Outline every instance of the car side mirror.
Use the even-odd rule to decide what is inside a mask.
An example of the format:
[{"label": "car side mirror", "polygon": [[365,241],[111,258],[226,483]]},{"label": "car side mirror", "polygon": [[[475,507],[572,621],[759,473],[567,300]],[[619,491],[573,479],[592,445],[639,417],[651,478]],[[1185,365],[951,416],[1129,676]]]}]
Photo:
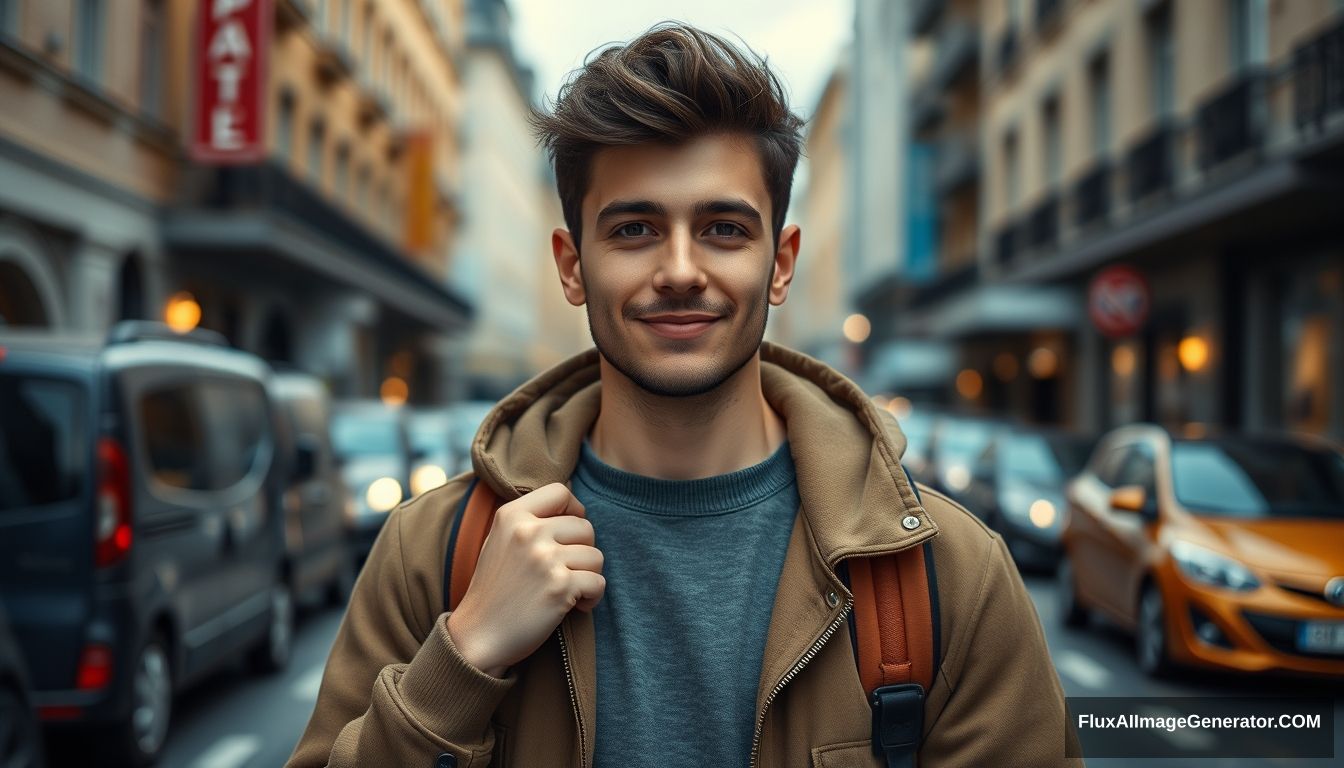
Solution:
[{"label": "car side mirror", "polygon": [[1113,510],[1137,514],[1145,518],[1156,518],[1156,508],[1155,499],[1150,499],[1142,486],[1133,485],[1117,488],[1112,493],[1110,499],[1110,505]]},{"label": "car side mirror", "polygon": [[299,437],[296,443],[295,457],[294,480],[301,481],[310,479],[316,473],[317,458],[319,447],[315,438],[310,435],[304,435]]}]

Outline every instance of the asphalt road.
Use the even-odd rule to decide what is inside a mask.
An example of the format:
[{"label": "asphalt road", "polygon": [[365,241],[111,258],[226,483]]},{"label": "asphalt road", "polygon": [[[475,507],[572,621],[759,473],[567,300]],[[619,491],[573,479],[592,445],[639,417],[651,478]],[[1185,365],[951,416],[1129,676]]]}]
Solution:
[{"label": "asphalt road", "polygon": [[[220,673],[179,698],[163,762],[163,768],[277,768],[288,758],[308,719],[316,698],[325,661],[341,619],[341,611],[329,609],[303,616],[297,633],[295,654],[286,672],[270,677],[251,675],[239,667]],[[1335,696],[1335,760],[1202,759],[1198,761],[1151,759],[1088,759],[1088,765],[1100,768],[1135,766],[1142,768],[1232,768],[1320,768],[1344,765],[1344,689],[1334,684],[1186,673],[1165,681],[1152,681],[1136,671],[1129,636],[1096,620],[1087,630],[1067,630],[1057,621],[1053,582],[1043,577],[1029,577],[1025,580],[1037,607],[1062,684],[1069,696],[1234,696],[1281,695]],[[50,765],[86,765],[88,761],[55,753]],[[1173,740],[1188,735],[1176,733]]]}]

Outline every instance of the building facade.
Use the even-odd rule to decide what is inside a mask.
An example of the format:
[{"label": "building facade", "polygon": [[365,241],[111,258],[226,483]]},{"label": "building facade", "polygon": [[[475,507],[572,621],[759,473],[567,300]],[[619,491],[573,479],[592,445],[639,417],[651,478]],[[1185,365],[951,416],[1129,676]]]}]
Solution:
[{"label": "building facade", "polygon": [[341,396],[375,396],[389,378],[406,382],[413,402],[441,400],[453,376],[450,340],[467,326],[472,305],[446,282],[458,210],[459,157],[455,128],[462,109],[459,64],[463,42],[463,10],[456,0],[251,0],[264,10],[261,158],[246,164],[212,165],[185,152],[196,122],[196,96],[203,87],[197,32],[203,3],[190,0],[146,0],[134,2],[5,0],[0,6],[0,97],[6,105],[0,124],[0,309],[6,323],[103,333],[120,318],[162,318],[168,302],[189,295],[204,326],[221,332],[236,346],[318,374]]}]

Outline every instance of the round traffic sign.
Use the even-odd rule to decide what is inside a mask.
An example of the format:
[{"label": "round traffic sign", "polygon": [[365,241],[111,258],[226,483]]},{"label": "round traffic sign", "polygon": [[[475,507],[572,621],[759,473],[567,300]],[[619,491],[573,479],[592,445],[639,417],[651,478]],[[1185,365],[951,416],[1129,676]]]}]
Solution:
[{"label": "round traffic sign", "polygon": [[1147,319],[1150,303],[1148,283],[1138,271],[1128,266],[1119,265],[1106,268],[1096,275],[1091,282],[1089,290],[1088,309],[1091,320],[1101,333],[1112,338],[1131,336],[1142,328]]}]

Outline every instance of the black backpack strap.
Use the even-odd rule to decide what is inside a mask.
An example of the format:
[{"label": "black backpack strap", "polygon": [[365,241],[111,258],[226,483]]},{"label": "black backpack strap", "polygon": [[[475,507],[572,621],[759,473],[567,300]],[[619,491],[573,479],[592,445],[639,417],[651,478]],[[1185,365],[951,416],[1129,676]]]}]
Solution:
[{"label": "black backpack strap", "polygon": [[451,579],[453,556],[456,548],[459,531],[469,501],[476,487],[478,480],[474,476],[463,495],[453,520],[444,558],[444,564],[442,588],[444,613],[451,610],[450,600],[451,594]]}]

